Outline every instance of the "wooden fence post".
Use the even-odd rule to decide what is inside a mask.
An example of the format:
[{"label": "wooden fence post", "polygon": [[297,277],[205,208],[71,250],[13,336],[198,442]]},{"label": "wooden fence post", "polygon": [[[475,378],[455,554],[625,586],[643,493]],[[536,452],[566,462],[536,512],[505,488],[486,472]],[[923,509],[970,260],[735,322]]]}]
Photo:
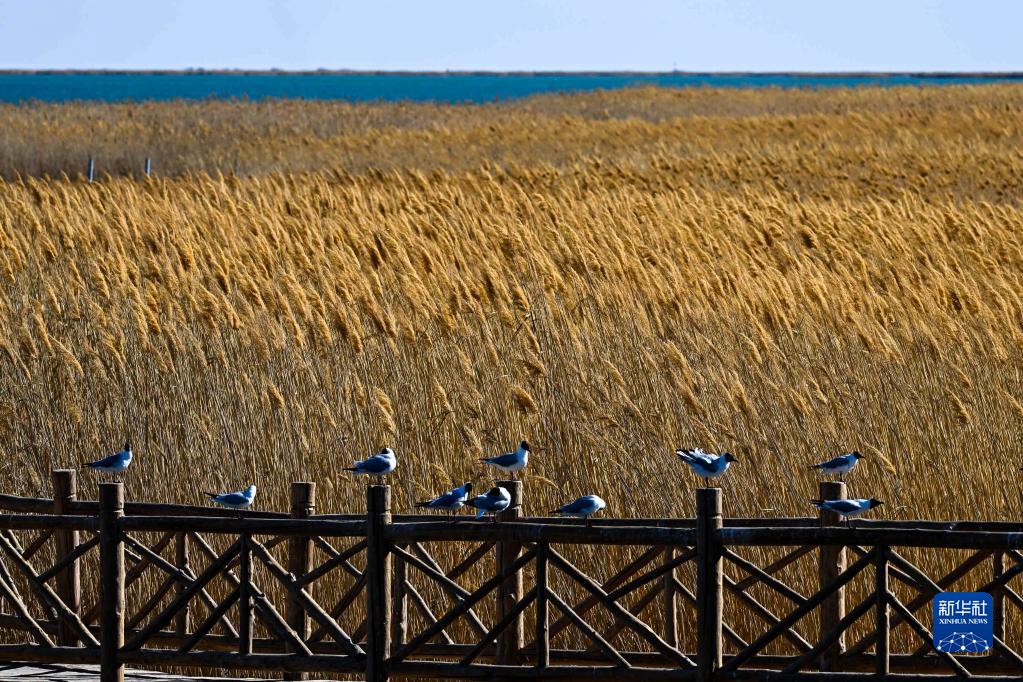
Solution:
[{"label": "wooden fence post", "polygon": [[251,655],[253,650],[253,591],[251,537],[248,533],[242,533],[239,560],[239,655],[244,656]]},{"label": "wooden fence post", "polygon": [[[391,638],[391,648],[399,648],[406,643],[408,624],[408,607],[407,593],[405,588],[407,581],[407,564],[400,556],[392,557],[393,567],[392,590],[393,594],[392,603]],[[399,546],[403,549],[408,549],[408,544]]]},{"label": "wooden fence post", "polygon": [[124,512],[123,487],[121,483],[100,483],[99,488],[99,514],[101,602],[100,615],[101,650],[101,667],[100,676],[101,682],[124,682],[124,669],[119,657],[119,651],[124,644],[125,594],[124,589],[125,575],[124,546],[120,525]]},{"label": "wooden fence post", "polygon": [[372,485],[367,487],[367,562],[365,571],[368,576],[367,589],[367,657],[366,680],[370,682],[381,682],[387,680],[386,660],[390,655],[390,628],[392,599],[391,580],[391,557],[384,534],[386,526],[391,523],[390,500],[390,487],[385,485]]},{"label": "wooden fence post", "polygon": [[697,491],[696,529],[697,558],[697,591],[696,595],[697,643],[697,681],[702,682],[713,680],[716,672],[722,664],[723,606],[723,577],[722,556],[718,534],[723,525],[721,488],[702,488]]},{"label": "wooden fence post", "polygon": [[[63,469],[52,471],[51,479],[53,492],[53,514],[58,515],[72,514],[71,505],[77,498],[76,470]],[[75,560],[56,576],[56,593],[71,612],[81,616],[81,590],[79,561]],[[57,530],[55,535],[57,548],[57,559],[67,556],[73,552],[79,543],[79,532],[75,530]],[[62,620],[58,629],[58,644],[62,646],[77,646],[79,641],[72,628]]]},{"label": "wooden fence post", "polygon": [[538,544],[535,563],[537,598],[536,602],[535,619],[536,667],[540,669],[547,668],[550,664],[550,638],[548,592],[548,566],[549,544]]},{"label": "wooden fence post", "polygon": [[[844,546],[821,545],[819,553],[819,590],[831,585],[846,568],[846,554]],[[837,590],[823,602],[820,608],[820,638],[825,637],[834,630],[845,615],[845,586]],[[831,500],[846,499],[847,494],[845,482],[823,481],[819,483],[819,495],[821,500]],[[845,651],[844,633],[837,641],[822,654],[819,660],[819,669],[823,672],[830,671],[834,660]],[[837,526],[841,524],[841,517],[833,512],[820,510],[819,515],[821,526]]]},{"label": "wooden fence post", "polygon": [[[1005,592],[1001,586],[991,591],[993,602],[993,611],[992,616],[993,634],[998,640],[1005,641],[1005,627],[1004,614]],[[992,576],[996,581],[1005,571],[1005,552],[999,551],[992,556]]]},{"label": "wooden fence post", "polygon": [[[662,638],[673,647],[678,647],[679,628],[678,619],[678,594],[675,584],[675,569],[671,569],[662,579],[661,592],[664,620]],[[676,549],[673,545],[664,549],[664,564],[670,563],[676,556]]]},{"label": "wooden fence post", "polygon": [[[297,579],[313,569],[313,541],[311,537],[295,536],[288,540],[288,571]],[[315,514],[315,482],[293,482],[291,489],[291,518],[306,519]],[[310,620],[299,598],[299,587],[293,585],[288,587],[288,596],[286,618],[288,624],[304,642],[309,639],[310,633]],[[308,680],[308,673],[287,672],[282,677],[286,680]],[[311,593],[314,585],[310,584],[307,589]],[[289,646],[288,651],[295,653],[294,649]]]},{"label": "wooden fence post", "polygon": [[[175,534],[175,567],[187,572],[190,568],[188,532],[180,531]],[[175,617],[175,629],[177,634],[182,637],[186,636],[191,627],[190,616],[190,604],[186,603]],[[185,590],[187,586],[182,581],[175,581],[174,591],[176,596],[180,596]]]},{"label": "wooden fence post", "polygon": [[882,678],[890,674],[890,659],[889,655],[890,643],[890,618],[888,592],[888,546],[878,546],[875,562],[876,590],[875,617],[875,623],[877,639],[875,645],[875,673]]},{"label": "wooden fence post", "polygon": [[[524,645],[524,616],[520,613],[496,641],[496,664],[501,665],[516,665],[519,658],[518,654]],[[509,576],[499,588],[498,610],[497,619],[502,620],[515,606],[523,596],[523,576],[521,570]],[[522,482],[515,480],[496,481],[496,485],[505,489],[511,494],[511,502],[508,508],[497,516],[499,522],[511,522],[520,519],[522,515]],[[521,554],[521,544],[517,542],[499,542],[497,548],[497,560],[496,571],[500,574],[518,560]]]}]

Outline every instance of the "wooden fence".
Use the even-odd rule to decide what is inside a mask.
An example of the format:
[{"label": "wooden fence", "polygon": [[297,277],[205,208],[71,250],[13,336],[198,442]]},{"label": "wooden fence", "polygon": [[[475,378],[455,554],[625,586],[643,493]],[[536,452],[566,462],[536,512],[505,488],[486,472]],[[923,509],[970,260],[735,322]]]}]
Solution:
[{"label": "wooden fence", "polygon": [[[491,678],[763,680],[856,679],[879,675],[914,681],[969,676],[980,681],[1023,677],[1023,657],[1005,639],[1023,602],[1011,584],[1023,571],[1023,526],[1005,523],[864,521],[847,530],[831,516],[786,519],[723,519],[720,489],[697,490],[694,519],[603,519],[590,526],[571,520],[522,518],[520,482],[503,482],[514,502],[496,523],[391,514],[388,486],[368,486],[365,516],[316,516],[313,483],[294,483],[291,513],[235,513],[202,507],[124,502],[121,484],[101,484],[99,501],[77,500],[74,471],[55,471],[53,499],[0,496],[0,553],[0,661],[100,663],[103,680],[122,680],[124,665],[276,671],[293,680],[314,672],[367,678]],[[934,650],[928,626],[933,595],[950,590],[991,592],[995,600],[995,639],[988,655],[954,657]],[[824,483],[822,497],[844,497],[844,484]]]}]

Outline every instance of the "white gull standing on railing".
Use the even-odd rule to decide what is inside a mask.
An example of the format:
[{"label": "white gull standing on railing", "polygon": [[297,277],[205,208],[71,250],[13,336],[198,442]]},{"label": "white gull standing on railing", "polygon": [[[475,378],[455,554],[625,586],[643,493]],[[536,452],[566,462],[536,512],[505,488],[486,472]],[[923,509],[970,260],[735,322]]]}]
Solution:
[{"label": "white gull standing on railing", "polygon": [[455,512],[464,506],[473,487],[472,482],[466,482],[459,486],[439,496],[427,501],[416,503],[415,507],[420,508],[437,509],[449,512],[454,522]]},{"label": "white gull standing on railing", "polygon": [[698,448],[693,449],[678,449],[675,454],[691,468],[696,474],[704,479],[705,485],[709,485],[709,480],[723,475],[727,470],[730,463],[739,461],[732,454],[727,452],[720,455],[708,453]]},{"label": "white gull standing on railing", "polygon": [[809,501],[819,509],[830,511],[845,518],[846,525],[850,527],[850,519],[858,516],[885,503],[875,498],[859,498],[857,499],[847,499],[825,500],[815,499]]},{"label": "white gull standing on railing", "polygon": [[501,470],[512,474],[512,478],[515,479],[515,472],[522,470],[527,466],[530,452],[530,447],[527,441],[523,440],[515,451],[488,458],[481,458],[480,461],[493,466]]},{"label": "white gull standing on railing", "polygon": [[825,473],[839,474],[840,481],[844,481],[844,475],[852,470],[863,456],[859,451],[853,451],[853,452],[841,455],[827,461],[810,466],[809,468],[819,470]]},{"label": "white gull standing on railing", "polygon": [[492,521],[496,521],[496,514],[505,510],[510,506],[511,500],[511,496],[508,490],[499,486],[495,486],[489,490],[486,494],[475,497],[468,501],[468,505],[477,509],[476,519],[480,518],[486,513],[491,513]]},{"label": "white gull standing on railing", "polygon": [[105,457],[96,461],[85,463],[85,466],[99,472],[112,474],[115,480],[117,480],[117,474],[127,470],[133,459],[133,452],[130,442],[126,442],[122,450],[114,454]]},{"label": "white gull standing on railing", "polygon": [[380,452],[364,460],[357,461],[353,467],[346,467],[344,471],[350,471],[357,475],[368,475],[377,478],[378,482],[382,481],[382,477],[391,472],[397,467],[397,461],[394,451],[390,448],[384,447]]},{"label": "white gull standing on railing", "polygon": [[223,493],[220,494],[207,492],[204,493],[215,503],[228,508],[234,509],[239,512],[239,518],[241,511],[251,506],[254,501],[258,487],[254,484],[242,491]]},{"label": "white gull standing on railing", "polygon": [[550,513],[579,518],[583,518],[588,526],[589,525],[591,516],[605,508],[606,504],[604,500],[596,495],[585,495],[580,497],[572,502],[551,511]]}]

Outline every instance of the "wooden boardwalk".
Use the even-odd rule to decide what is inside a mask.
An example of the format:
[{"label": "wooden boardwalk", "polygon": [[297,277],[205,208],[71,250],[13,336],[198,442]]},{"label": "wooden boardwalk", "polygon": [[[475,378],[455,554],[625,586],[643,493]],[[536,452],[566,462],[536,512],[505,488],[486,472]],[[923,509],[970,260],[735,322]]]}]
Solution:
[{"label": "wooden boardwalk", "polygon": [[[99,501],[78,501],[73,472],[54,472],[53,499],[0,496],[0,559],[0,661],[99,665],[101,680],[123,680],[126,666],[276,672],[288,679],[307,679],[311,675],[376,680],[394,677],[513,679],[704,680],[943,679],[1007,680],[1023,678],[1023,650],[1006,632],[1020,632],[1023,528],[1020,524],[961,522],[860,522],[852,529],[837,526],[837,518],[725,519],[719,488],[698,490],[693,519],[603,519],[591,526],[560,519],[521,517],[521,483],[501,482],[512,493],[512,505],[496,523],[391,515],[389,487],[368,486],[366,515],[316,516],[314,484],[293,484],[291,513],[251,512],[239,518],[229,511],[174,505],[124,502],[121,484],[101,484]],[[929,631],[931,600],[942,591],[990,591],[995,600],[995,642],[989,655],[956,657],[934,650]],[[821,496],[844,497],[844,484],[824,483]]]}]

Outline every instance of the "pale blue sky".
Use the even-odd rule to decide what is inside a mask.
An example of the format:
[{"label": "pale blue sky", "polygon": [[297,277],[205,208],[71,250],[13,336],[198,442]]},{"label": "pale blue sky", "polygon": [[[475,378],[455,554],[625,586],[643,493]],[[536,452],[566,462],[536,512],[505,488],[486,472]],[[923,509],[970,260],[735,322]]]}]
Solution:
[{"label": "pale blue sky", "polygon": [[0,0],[0,68],[254,68],[312,69],[319,68],[442,70],[446,69],[525,70],[782,70],[823,71],[852,70],[895,71],[918,70],[996,71],[1023,70],[1023,1],[1011,0],[623,0],[616,1],[468,0],[377,1],[273,0]]}]

